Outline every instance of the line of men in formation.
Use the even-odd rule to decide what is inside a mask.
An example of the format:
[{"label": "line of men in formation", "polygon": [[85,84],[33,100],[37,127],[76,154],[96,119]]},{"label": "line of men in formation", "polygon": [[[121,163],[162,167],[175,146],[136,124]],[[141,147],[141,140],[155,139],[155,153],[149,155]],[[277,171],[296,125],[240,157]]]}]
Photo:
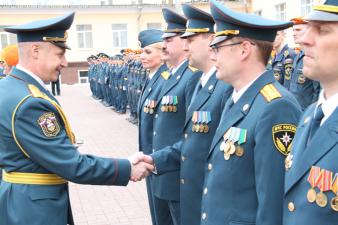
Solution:
[{"label": "line of men in formation", "polygon": [[[147,78],[149,71],[143,67],[139,57],[142,50],[122,49],[120,55],[109,56],[104,53],[89,56],[87,59],[89,66],[88,75],[91,91],[94,98],[102,101],[103,105],[107,107],[112,107],[117,112],[123,114],[127,112],[127,106],[130,106],[130,116],[129,121],[135,124],[138,124],[137,105],[141,96],[141,92]],[[285,42],[286,31],[278,31],[274,42],[272,51],[266,69],[273,70],[275,79],[295,96],[304,111],[310,104],[318,100],[319,93],[321,88],[319,82],[309,79],[304,76],[302,71],[303,67],[303,61],[304,53],[299,46],[299,38],[307,22],[301,18],[295,18],[291,20],[293,23],[294,41],[298,46],[294,48],[290,48]]]},{"label": "line of men in formation", "polygon": [[88,75],[92,96],[96,99],[101,100],[104,106],[110,107],[117,112],[122,114],[126,113],[127,105],[129,105],[130,111],[130,116],[129,121],[135,124],[138,124],[137,108],[138,100],[139,100],[144,83],[148,74],[147,70],[143,68],[139,58],[140,50],[123,49],[121,51],[122,55],[109,56],[104,53],[100,53],[96,56],[92,55],[86,59],[89,65]]},{"label": "line of men in formation", "polygon": [[[20,49],[20,64],[0,84],[0,115],[0,141],[4,147],[0,149],[0,161],[3,167],[3,179],[0,190],[0,217],[6,225],[28,224],[52,224],[58,225],[73,224],[67,181],[85,184],[110,185],[127,185],[129,180],[137,181],[145,177],[153,225],[221,225],[225,224],[288,225],[300,224],[319,225],[330,225],[338,222],[338,166],[336,162],[338,155],[337,135],[338,119],[338,79],[337,75],[338,43],[338,0],[328,0],[316,6],[306,18],[305,29],[298,39],[303,52],[303,69],[293,77],[288,54],[276,54],[272,61],[278,61],[279,69],[266,69],[277,33],[292,26],[291,22],[269,20],[258,16],[235,12],[215,0],[210,0],[210,14],[188,4],[182,4],[184,16],[168,8],[161,10],[168,27],[164,30],[146,30],[139,33],[142,52],[140,57],[143,66],[149,73],[142,88],[137,110],[139,121],[139,151],[128,160],[103,158],[79,153],[73,145],[76,140],[66,116],[58,102],[43,86],[43,82],[56,80],[60,69],[67,65],[64,55],[68,48],[66,32],[73,22],[74,13],[53,19],[5,28],[7,32],[17,33]],[[319,81],[322,89],[318,97],[311,92],[311,102],[318,98],[317,102],[307,107],[302,106],[301,92],[297,95],[295,91],[302,89],[306,83],[311,83],[310,88],[318,87],[312,80]],[[104,96],[104,86],[99,88]],[[283,62],[278,57],[287,57]]]}]

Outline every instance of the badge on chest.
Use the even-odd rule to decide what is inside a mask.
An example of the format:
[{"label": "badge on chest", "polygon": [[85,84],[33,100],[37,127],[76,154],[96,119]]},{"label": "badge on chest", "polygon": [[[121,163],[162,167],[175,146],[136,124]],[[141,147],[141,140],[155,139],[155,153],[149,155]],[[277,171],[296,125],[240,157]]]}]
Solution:
[{"label": "badge on chest", "polygon": [[235,154],[236,156],[241,157],[244,155],[244,149],[242,145],[246,142],[247,130],[245,129],[234,127],[232,127],[227,130],[223,136],[223,140],[220,146],[220,151],[223,151],[225,160],[229,160],[231,156]]},{"label": "badge on chest", "polygon": [[193,114],[192,119],[191,119],[193,124],[192,127],[192,132],[207,133],[209,132],[209,125],[208,125],[211,121],[211,113],[208,111],[194,111]]},{"label": "badge on chest", "polygon": [[168,95],[167,96],[163,96],[161,103],[161,111],[164,112],[177,112],[178,100],[178,96],[174,96]]}]

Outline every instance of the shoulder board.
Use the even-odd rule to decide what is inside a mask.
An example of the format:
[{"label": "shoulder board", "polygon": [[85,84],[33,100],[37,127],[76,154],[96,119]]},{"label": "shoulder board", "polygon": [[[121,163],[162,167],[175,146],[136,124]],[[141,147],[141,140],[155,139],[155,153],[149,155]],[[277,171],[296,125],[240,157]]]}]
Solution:
[{"label": "shoulder board", "polygon": [[167,71],[163,71],[161,74],[162,77],[166,80],[168,80],[169,76],[170,78],[170,73]]},{"label": "shoulder board", "polygon": [[190,65],[189,64],[189,69],[193,72],[199,71],[198,70],[198,69]]},{"label": "shoulder board", "polygon": [[267,102],[270,102],[275,99],[282,97],[281,93],[278,91],[274,85],[275,84],[268,84],[264,86],[260,91],[260,92],[263,96]]},{"label": "shoulder board", "polygon": [[44,96],[46,95],[40,91],[40,89],[35,86],[31,84],[28,84],[28,88],[30,92],[33,97],[40,98]]}]

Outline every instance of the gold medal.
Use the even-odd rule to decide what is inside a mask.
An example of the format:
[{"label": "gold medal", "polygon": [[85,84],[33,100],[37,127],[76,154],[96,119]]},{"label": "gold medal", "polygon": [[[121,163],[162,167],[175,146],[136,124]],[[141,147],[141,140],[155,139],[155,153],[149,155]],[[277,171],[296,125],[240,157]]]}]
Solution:
[{"label": "gold medal", "polygon": [[161,107],[161,111],[164,112],[165,112],[166,108],[164,105],[162,106]]},{"label": "gold medal", "polygon": [[153,108],[149,108],[149,113],[152,114],[154,113],[154,109]]},{"label": "gold medal", "polygon": [[241,157],[244,155],[244,150],[242,146],[237,146],[235,152],[236,156]]},{"label": "gold medal", "polygon": [[231,142],[230,143],[230,147],[229,152],[231,155],[235,153],[236,149],[235,145]]},{"label": "gold medal", "polygon": [[230,154],[228,154],[225,150],[224,152],[224,158],[225,160],[229,160],[230,158]]},{"label": "gold medal", "polygon": [[148,107],[144,107],[144,112],[147,113],[149,112],[149,108]]},{"label": "gold medal", "polygon": [[208,133],[209,129],[208,125],[205,125],[204,128],[204,133]]},{"label": "gold medal", "polygon": [[337,212],[338,212],[338,196],[334,196],[336,197],[332,198],[331,203],[332,204],[330,204],[332,209]]},{"label": "gold medal", "polygon": [[195,124],[193,124],[192,127],[192,132],[195,132]]},{"label": "gold medal", "polygon": [[175,106],[173,106],[172,109],[173,112],[177,112],[177,107]]},{"label": "gold medal", "polygon": [[312,203],[316,201],[316,195],[317,195],[316,191],[312,188],[310,188],[307,193],[307,198],[310,203]]},{"label": "gold medal", "polygon": [[195,127],[195,131],[198,132],[199,132],[199,124],[196,124]]},{"label": "gold medal", "polygon": [[316,196],[316,204],[321,207],[325,207],[327,204],[327,197],[323,192],[319,192]]},{"label": "gold medal", "polygon": [[225,141],[224,149],[222,149],[226,152],[227,151],[228,152],[230,148],[230,144],[228,140],[226,143]]},{"label": "gold medal", "polygon": [[202,123],[199,127],[199,132],[203,132],[204,130],[204,125]]}]

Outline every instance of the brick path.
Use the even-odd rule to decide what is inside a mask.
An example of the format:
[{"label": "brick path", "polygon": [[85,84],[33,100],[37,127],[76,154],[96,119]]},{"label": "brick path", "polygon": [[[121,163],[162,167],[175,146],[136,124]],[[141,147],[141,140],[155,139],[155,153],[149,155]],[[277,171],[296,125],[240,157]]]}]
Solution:
[{"label": "brick path", "polygon": [[[63,86],[61,89],[61,94],[58,98],[66,113],[71,124],[76,137],[85,140],[85,144],[78,149],[83,153],[93,154],[105,157],[110,157],[125,158],[137,151],[137,127],[126,120],[127,115],[121,115],[114,112],[109,108],[104,107],[99,101],[93,99],[89,90],[89,86]],[[130,182],[127,187],[109,186],[98,186],[70,184],[70,193],[73,212],[76,225],[151,225],[146,193],[145,182],[142,181],[137,183]]]}]

